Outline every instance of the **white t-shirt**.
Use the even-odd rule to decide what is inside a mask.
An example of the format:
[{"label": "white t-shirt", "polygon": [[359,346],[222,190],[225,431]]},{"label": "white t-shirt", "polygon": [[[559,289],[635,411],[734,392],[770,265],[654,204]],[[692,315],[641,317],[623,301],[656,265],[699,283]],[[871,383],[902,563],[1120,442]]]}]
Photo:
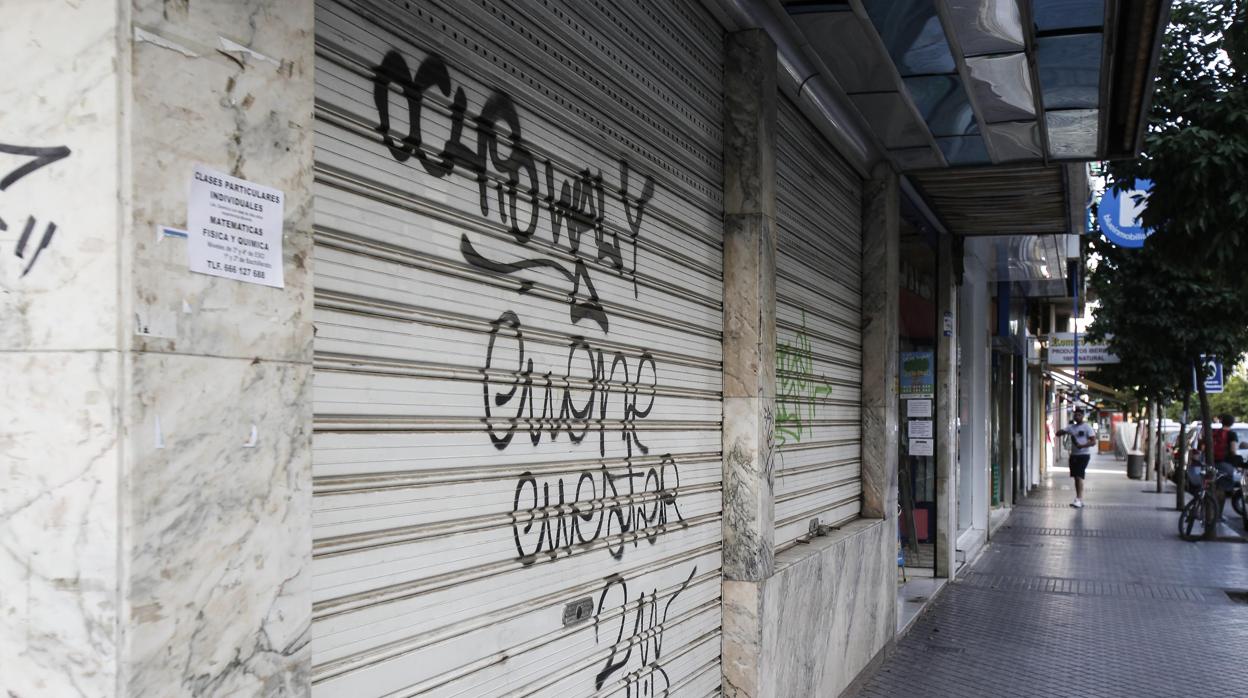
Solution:
[{"label": "white t-shirt", "polygon": [[[1071,424],[1064,430],[1072,436],[1073,441],[1072,450],[1072,454],[1077,455],[1091,455],[1094,451],[1096,447],[1096,432],[1088,423]],[[1087,443],[1091,445],[1081,447],[1079,443]]]}]

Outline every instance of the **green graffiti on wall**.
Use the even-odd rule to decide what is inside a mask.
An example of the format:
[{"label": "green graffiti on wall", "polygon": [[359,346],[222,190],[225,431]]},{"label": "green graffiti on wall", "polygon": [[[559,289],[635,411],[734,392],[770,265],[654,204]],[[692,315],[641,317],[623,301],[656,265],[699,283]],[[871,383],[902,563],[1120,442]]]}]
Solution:
[{"label": "green graffiti on wall", "polygon": [[776,366],[777,408],[775,420],[775,437],[777,445],[800,442],[803,437],[813,433],[812,423],[816,412],[816,400],[832,394],[832,388],[823,376],[815,376],[814,371],[812,345],[806,330],[805,315],[803,310],[801,327],[792,342],[778,342],[776,354]]}]

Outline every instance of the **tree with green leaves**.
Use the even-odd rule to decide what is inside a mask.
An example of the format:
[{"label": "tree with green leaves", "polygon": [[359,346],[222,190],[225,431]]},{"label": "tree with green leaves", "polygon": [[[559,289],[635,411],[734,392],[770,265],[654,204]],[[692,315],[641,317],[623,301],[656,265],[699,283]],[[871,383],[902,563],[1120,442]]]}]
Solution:
[{"label": "tree with green leaves", "polygon": [[[1170,400],[1183,395],[1186,411],[1193,371],[1203,369],[1199,356],[1239,357],[1248,347],[1248,285],[1243,278],[1248,272],[1248,206],[1248,0],[1225,1],[1176,0],[1167,28],[1143,152],[1138,160],[1111,163],[1109,169],[1115,189],[1130,190],[1136,178],[1152,179],[1153,185],[1141,221],[1156,231],[1140,249],[1123,249],[1099,239],[1090,244],[1097,260],[1088,282],[1099,304],[1091,331],[1094,336],[1106,336],[1122,363],[1104,369],[1099,379],[1144,399]],[[1207,453],[1212,451],[1210,408],[1202,380],[1198,382]]]},{"label": "tree with green leaves", "polygon": [[1143,151],[1139,159],[1111,163],[1110,170],[1117,188],[1126,190],[1136,178],[1151,179],[1154,185],[1141,218],[1143,224],[1163,233],[1148,243],[1197,266],[1238,274],[1245,273],[1244,255],[1248,250],[1248,123],[1248,0],[1175,0],[1165,36]]}]

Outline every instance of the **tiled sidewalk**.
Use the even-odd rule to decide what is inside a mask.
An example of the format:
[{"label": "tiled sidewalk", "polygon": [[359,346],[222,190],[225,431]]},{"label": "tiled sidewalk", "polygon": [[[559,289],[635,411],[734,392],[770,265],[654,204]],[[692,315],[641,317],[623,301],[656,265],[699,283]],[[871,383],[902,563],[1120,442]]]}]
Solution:
[{"label": "tiled sidewalk", "polygon": [[1118,696],[1169,698],[1186,695],[1204,698],[1248,696],[1248,603],[1234,602],[1226,591],[1248,591],[1248,549],[1238,515],[1226,506],[1227,526],[1218,541],[1189,543],[1178,539],[1173,487],[1167,483],[1164,494],[1154,494],[1155,484],[1126,479],[1123,461],[1097,455],[1092,464],[1090,472],[1082,511],[1068,507],[1073,494],[1069,477],[1057,477],[1018,506],[979,559],[944,590],[878,671],[850,695],[856,698],[915,696],[1055,697]]}]

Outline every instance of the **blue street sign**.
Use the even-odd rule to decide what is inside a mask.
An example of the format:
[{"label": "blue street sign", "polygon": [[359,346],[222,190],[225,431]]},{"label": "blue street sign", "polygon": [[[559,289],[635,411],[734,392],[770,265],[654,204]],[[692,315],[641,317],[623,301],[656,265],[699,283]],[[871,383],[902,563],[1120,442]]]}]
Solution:
[{"label": "blue street sign", "polygon": [[[1206,392],[1211,394],[1223,392],[1224,386],[1224,368],[1220,361],[1213,356],[1202,355],[1201,360],[1205,366],[1205,384]],[[1193,370],[1193,388],[1195,391],[1195,375]]]},{"label": "blue street sign", "polygon": [[1102,232],[1109,241],[1121,247],[1134,248],[1142,247],[1146,238],[1154,231],[1150,228],[1145,228],[1140,221],[1140,216],[1147,205],[1147,197],[1152,187],[1152,180],[1140,179],[1135,181],[1132,187],[1124,191],[1117,191],[1111,187],[1105,191],[1098,208],[1098,220]]}]

